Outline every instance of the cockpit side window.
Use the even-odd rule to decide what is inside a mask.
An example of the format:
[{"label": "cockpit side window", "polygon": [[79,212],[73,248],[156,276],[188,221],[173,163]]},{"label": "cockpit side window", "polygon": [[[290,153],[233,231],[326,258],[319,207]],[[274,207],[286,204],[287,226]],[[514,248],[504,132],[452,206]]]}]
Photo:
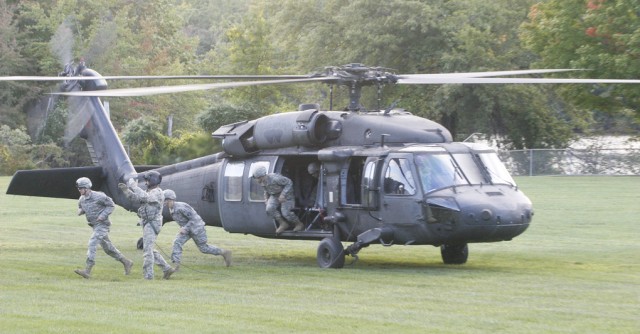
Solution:
[{"label": "cockpit side window", "polygon": [[415,195],[416,185],[408,158],[394,158],[389,160],[384,176],[384,190],[385,194],[406,195]]}]

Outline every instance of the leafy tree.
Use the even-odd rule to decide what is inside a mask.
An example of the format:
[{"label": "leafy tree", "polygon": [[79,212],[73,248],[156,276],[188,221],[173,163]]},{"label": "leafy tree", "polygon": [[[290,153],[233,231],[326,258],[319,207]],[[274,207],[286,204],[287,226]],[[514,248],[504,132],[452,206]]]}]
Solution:
[{"label": "leafy tree", "polygon": [[[0,75],[23,75],[28,73],[28,60],[22,56],[21,35],[14,19],[16,12],[16,6],[9,3],[5,0],[0,0]],[[19,82],[0,82],[0,123],[14,127],[24,124],[25,118],[22,112],[22,108],[28,103],[29,99],[25,97],[34,90],[33,85]]]},{"label": "leafy tree", "polygon": [[[171,0],[163,0],[151,2],[118,0],[104,0],[85,2],[75,0],[47,1],[25,1],[9,6],[4,0],[0,0],[0,33],[3,38],[0,42],[1,57],[0,74],[9,75],[56,75],[65,63],[83,57],[89,66],[106,75],[168,74],[187,74],[193,71],[197,39],[187,36],[183,30],[185,22],[183,14],[188,11],[188,4]],[[112,99],[111,104],[111,116],[117,128],[133,119],[146,115],[157,120],[164,120],[169,114],[173,114],[176,130],[197,130],[194,115],[205,107],[205,101],[200,94],[192,93],[148,98]],[[43,109],[37,102],[45,85],[2,83],[2,88],[8,85],[10,89],[0,91],[0,119],[6,124],[24,124],[24,115],[20,111],[38,109],[43,114]],[[61,149],[65,145],[58,139],[61,132],[59,112],[49,112],[41,118],[41,123],[33,126],[33,137],[41,146],[54,141]],[[73,143],[64,150],[81,149],[70,161],[85,161],[86,148]],[[165,83],[148,81],[139,85],[161,85]],[[123,83],[115,82],[113,86],[118,86]]]},{"label": "leafy tree", "polygon": [[262,116],[260,110],[254,108],[250,105],[247,105],[238,107],[226,104],[216,104],[218,105],[213,105],[203,112],[199,114],[197,120],[202,129],[203,129],[207,132],[211,133],[218,129],[221,126],[238,122],[243,121],[251,120]]},{"label": "leafy tree", "polygon": [[[432,73],[519,69],[528,68],[533,55],[520,46],[518,28],[525,18],[532,0],[489,0],[414,1],[392,0],[380,3],[365,0],[343,1],[331,0],[321,1],[292,1],[265,4],[265,15],[274,19],[272,40],[277,41],[278,58],[287,60],[289,67],[303,71],[322,65],[332,65],[356,62],[396,69],[400,73]],[[401,106],[415,113],[441,122],[458,138],[474,132],[483,132],[499,136],[515,147],[545,147],[563,145],[570,136],[571,130],[583,121],[570,107],[565,107],[548,89],[531,86],[507,86],[442,85],[387,88],[382,107],[398,99]],[[363,103],[371,108],[377,105],[375,91],[363,95]],[[337,99],[345,104],[347,96],[343,95]],[[327,108],[326,89],[323,104]],[[315,94],[313,98],[319,99],[323,96]],[[558,113],[564,117],[555,119]]]},{"label": "leafy tree", "polygon": [[[19,29],[25,37],[22,53],[31,54],[34,59],[30,74],[52,75],[60,71],[64,63],[82,57],[90,67],[105,75],[155,75],[187,74],[194,71],[192,65],[196,58],[194,51],[198,40],[188,36],[182,30],[184,26],[183,13],[188,10],[188,3],[162,0],[152,2],[117,0],[105,0],[88,2],[73,0],[62,0],[54,2],[37,1],[20,3],[16,21]],[[153,114],[159,119],[163,119],[173,112],[176,126],[192,129],[196,128],[193,116],[204,107],[204,100],[197,94],[184,94],[141,98],[114,99],[111,103],[113,119],[116,127],[144,114]],[[127,85],[163,85],[160,81],[126,82]],[[125,83],[113,82],[111,86],[118,87]]]},{"label": "leafy tree", "polygon": [[165,146],[163,142],[164,139],[161,133],[161,127],[153,120],[146,118],[139,118],[129,123],[124,129],[122,135],[124,145],[125,144],[132,162],[135,164],[150,164],[154,162],[144,160],[145,155],[157,155],[161,153],[161,148]]},{"label": "leafy tree", "polygon": [[134,164],[148,164],[165,165],[196,158],[205,155],[215,153],[219,148],[210,135],[202,132],[194,132],[176,133],[176,137],[170,137],[166,136],[161,133],[161,126],[156,122],[148,118],[140,118],[129,123],[125,128],[122,135],[125,148],[128,149],[131,159]]},{"label": "leafy tree", "polygon": [[[276,24],[268,21],[261,7],[255,6],[244,15],[239,23],[233,25],[225,32],[224,39],[219,42],[216,49],[211,50],[207,56],[207,71],[214,73],[238,75],[246,74],[255,75],[264,75],[277,74],[282,63],[277,54],[272,41],[273,37],[271,24]],[[216,94],[217,99],[222,99],[225,103],[233,105],[245,105],[251,108],[261,110],[262,115],[274,112],[283,106],[290,109],[292,105],[286,99],[287,93],[291,88],[284,85],[277,86],[258,86],[230,89],[220,93]],[[214,100],[211,104],[221,104]]]},{"label": "leafy tree", "polygon": [[0,174],[4,175],[11,174],[18,169],[28,169],[33,168],[34,164],[31,160],[31,156],[29,154],[29,150],[31,146],[31,140],[30,138],[23,129],[12,129],[7,125],[2,125],[0,128]]},{"label": "leafy tree", "polygon": [[186,24],[184,28],[188,36],[197,36],[199,41],[196,55],[204,55],[208,52],[217,48],[219,44],[223,43],[225,39],[224,35],[228,29],[242,21],[242,17],[248,10],[251,0],[189,0],[190,8],[182,13]]},{"label": "leafy tree", "polygon": [[[522,25],[522,37],[528,47],[541,56],[536,65],[543,67],[589,69],[575,74],[585,77],[635,79],[640,78],[640,14],[637,1],[615,0],[551,0],[532,6],[527,23]],[[625,109],[632,109],[640,117],[640,89],[635,85],[576,85],[560,87],[562,95],[581,108],[611,112],[618,112]]]},{"label": "leafy tree", "polygon": [[69,166],[68,158],[60,147],[50,143],[44,144],[33,144],[30,137],[23,128],[11,129],[7,124],[0,126],[0,175],[6,175],[11,174],[20,169],[45,168],[65,167]]},{"label": "leafy tree", "polygon": [[170,164],[193,159],[215,153],[220,151],[220,147],[216,140],[213,139],[209,133],[199,132],[188,132],[175,137],[168,138],[167,147],[162,150],[162,155],[157,159],[159,164]]}]

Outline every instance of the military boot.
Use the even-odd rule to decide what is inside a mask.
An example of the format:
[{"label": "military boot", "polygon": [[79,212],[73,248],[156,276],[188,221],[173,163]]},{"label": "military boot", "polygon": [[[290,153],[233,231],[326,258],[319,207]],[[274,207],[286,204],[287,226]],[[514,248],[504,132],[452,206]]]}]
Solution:
[{"label": "military boot", "polygon": [[133,266],[133,262],[132,261],[128,259],[123,257],[124,258],[120,259],[120,262],[124,265],[125,275],[129,275],[132,267]]},{"label": "military boot", "polygon": [[222,250],[220,255],[223,257],[225,264],[228,268],[231,264],[231,258],[232,252],[229,250]]},{"label": "military boot", "polygon": [[91,272],[92,266],[87,266],[85,270],[82,270],[78,269],[74,270],[75,273],[81,276],[86,279],[88,279],[90,278],[90,274]]},{"label": "military boot", "polygon": [[276,235],[278,235],[285,231],[290,227],[288,223],[284,218],[280,217],[276,219],[279,224],[279,226],[276,231]]},{"label": "military boot", "polygon": [[304,225],[301,221],[297,220],[299,221],[295,222],[295,226],[293,230],[295,232],[303,231],[304,229]]},{"label": "military boot", "polygon": [[176,269],[172,267],[169,267],[169,269],[165,270],[163,275],[163,279],[168,280],[172,274],[176,272]]}]

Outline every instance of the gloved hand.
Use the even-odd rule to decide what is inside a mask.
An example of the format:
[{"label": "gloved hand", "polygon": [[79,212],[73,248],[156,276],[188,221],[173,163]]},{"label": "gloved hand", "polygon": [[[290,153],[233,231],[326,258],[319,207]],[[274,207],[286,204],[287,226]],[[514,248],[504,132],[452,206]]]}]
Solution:
[{"label": "gloved hand", "polygon": [[127,183],[128,187],[132,187],[136,185],[137,185],[137,181],[133,178],[130,178]]},{"label": "gloved hand", "polygon": [[118,186],[120,190],[124,192],[128,190],[129,188],[126,184],[122,183],[119,183]]},{"label": "gloved hand", "polygon": [[78,209],[78,213],[77,211],[78,216],[83,215],[85,213],[82,209]]}]

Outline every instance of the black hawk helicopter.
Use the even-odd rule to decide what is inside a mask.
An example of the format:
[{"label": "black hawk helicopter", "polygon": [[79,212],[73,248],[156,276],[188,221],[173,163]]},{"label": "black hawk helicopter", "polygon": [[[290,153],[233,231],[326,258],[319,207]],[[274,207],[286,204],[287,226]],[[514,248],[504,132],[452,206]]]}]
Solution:
[{"label": "black hawk helicopter", "polygon": [[[59,77],[5,77],[0,80],[63,80],[61,95],[67,95],[71,106],[87,115],[79,136],[85,139],[96,166],[88,167],[17,171],[12,179],[6,194],[76,199],[75,179],[89,176],[95,188],[108,194],[117,204],[130,211],[136,210],[139,204],[131,202],[119,191],[117,184],[136,177],[143,188],[143,169],[132,165],[99,97],[134,96],[257,85],[310,82],[318,82],[347,87],[351,101],[344,111],[323,110],[318,104],[304,104],[296,111],[282,113],[220,127],[212,135],[222,140],[223,152],[154,169],[162,175],[162,188],[174,190],[180,200],[189,203],[210,226],[223,227],[227,232],[250,234],[261,237],[301,240],[321,240],[317,249],[317,264],[324,268],[342,268],[347,254],[355,258],[362,248],[372,244],[391,245],[431,245],[440,247],[443,263],[462,264],[468,260],[468,243],[507,241],[523,233],[531,223],[534,212],[531,201],[517,186],[493,149],[482,145],[453,141],[450,132],[440,124],[399,109],[367,111],[360,104],[361,88],[368,86],[379,87],[392,84],[585,83],[640,83],[640,80],[523,78],[511,76],[568,71],[561,69],[436,74],[396,74],[386,69],[354,64],[327,68],[323,71],[309,75],[273,76],[196,76],[200,79],[246,80],[231,82],[107,90],[107,79],[194,78],[190,76],[153,77],[105,77],[81,64],[67,67]],[[304,231],[276,233],[277,223],[266,215],[263,189],[251,175],[260,166],[293,180],[297,214],[304,224]],[[307,168],[311,163],[320,168],[317,178],[309,174]],[[165,222],[171,219],[167,210],[164,214]]]}]

